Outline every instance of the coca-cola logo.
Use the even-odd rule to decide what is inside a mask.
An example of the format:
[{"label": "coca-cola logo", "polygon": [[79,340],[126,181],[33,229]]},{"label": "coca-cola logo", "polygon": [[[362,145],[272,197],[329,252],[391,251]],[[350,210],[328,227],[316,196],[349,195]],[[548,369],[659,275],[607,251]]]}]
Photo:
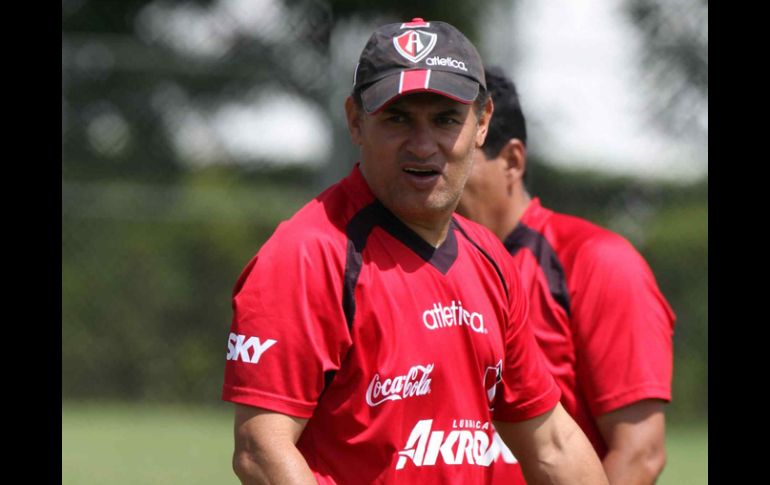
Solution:
[{"label": "coca-cola logo", "polygon": [[411,367],[407,373],[391,378],[382,379],[379,374],[375,374],[366,392],[366,401],[368,405],[372,407],[377,406],[387,401],[399,400],[417,396],[421,396],[430,393],[431,378],[429,377],[434,368],[434,363],[426,365],[416,365]]}]

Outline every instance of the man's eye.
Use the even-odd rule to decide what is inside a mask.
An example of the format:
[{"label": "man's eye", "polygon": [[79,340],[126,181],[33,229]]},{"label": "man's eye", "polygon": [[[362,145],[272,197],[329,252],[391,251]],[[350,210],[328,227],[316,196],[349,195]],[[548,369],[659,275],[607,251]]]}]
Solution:
[{"label": "man's eye", "polygon": [[398,123],[403,123],[407,121],[406,117],[402,115],[393,115],[385,119],[389,122]]},{"label": "man's eye", "polygon": [[444,125],[449,125],[460,124],[460,121],[455,118],[446,116],[446,117],[442,116],[437,119],[437,123]]}]

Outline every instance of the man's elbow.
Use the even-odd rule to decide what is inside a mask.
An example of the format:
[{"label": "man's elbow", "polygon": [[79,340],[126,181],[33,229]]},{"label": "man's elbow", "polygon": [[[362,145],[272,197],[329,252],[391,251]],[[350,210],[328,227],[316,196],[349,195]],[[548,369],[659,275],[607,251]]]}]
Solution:
[{"label": "man's elbow", "polygon": [[257,484],[266,483],[259,461],[255,455],[246,450],[236,450],[233,454],[232,463],[233,471],[242,484]]},{"label": "man's elbow", "polygon": [[245,483],[248,476],[248,472],[254,464],[248,454],[241,451],[236,450],[233,454],[232,463],[232,467],[233,471],[238,478],[242,482],[240,483]]},{"label": "man's elbow", "polygon": [[664,444],[653,446],[647,449],[642,459],[642,466],[649,477],[653,478],[653,482],[661,474],[665,466],[667,459],[666,450]]},{"label": "man's elbow", "polygon": [[660,476],[665,466],[667,458],[665,445],[656,443],[626,448],[624,453],[627,458],[625,459],[627,470],[621,476],[629,477],[634,476],[640,478],[645,483],[654,483],[656,479]]}]

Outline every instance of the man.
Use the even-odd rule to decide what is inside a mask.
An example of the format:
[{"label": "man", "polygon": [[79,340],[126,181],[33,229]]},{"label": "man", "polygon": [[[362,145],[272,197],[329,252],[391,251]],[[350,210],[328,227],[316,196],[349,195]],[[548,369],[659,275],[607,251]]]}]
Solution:
[{"label": "man", "polygon": [[664,403],[671,399],[673,312],[660,292],[648,265],[631,245],[620,236],[581,219],[557,213],[543,207],[537,197],[531,198],[524,184],[526,168],[526,127],[515,86],[497,67],[486,70],[487,89],[494,101],[495,109],[484,147],[475,149],[473,169],[457,211],[490,228],[514,257],[530,300],[530,323],[562,392],[561,403],[581,427],[602,459],[610,484],[653,484],[665,465],[664,433]]},{"label": "man", "polygon": [[527,302],[510,257],[496,238],[484,228],[453,214],[471,168],[471,151],[483,144],[493,107],[485,92],[483,67],[475,47],[450,24],[417,20],[376,29],[362,52],[345,108],[352,141],[361,148],[361,158],[348,177],[326,190],[279,227],[245,269],[234,289],[234,317],[229,338],[223,399],[236,403],[234,470],[243,483],[486,483],[499,447],[493,436],[493,418],[500,435],[518,455],[525,473],[535,481],[554,483],[607,483],[601,465],[588,440],[558,403],[560,394],[526,322]]}]

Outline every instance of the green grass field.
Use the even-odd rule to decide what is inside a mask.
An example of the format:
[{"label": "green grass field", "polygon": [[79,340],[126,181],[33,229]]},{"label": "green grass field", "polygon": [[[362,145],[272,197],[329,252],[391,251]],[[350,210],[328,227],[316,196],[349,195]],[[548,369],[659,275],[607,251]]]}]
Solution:
[{"label": "green grass field", "polygon": [[[114,404],[83,404],[65,403],[62,408],[62,484],[67,485],[81,485],[100,484],[123,485],[184,484],[188,485],[237,484],[237,480],[231,470],[230,464],[232,445],[232,413],[229,405],[222,403],[221,409],[207,409],[154,405],[145,406]],[[658,485],[699,485],[708,483],[707,426],[670,427],[668,441],[668,464]]]},{"label": "green grass field", "polygon": [[662,475],[656,485],[703,485],[708,484],[708,429],[706,424],[683,426],[672,425],[668,427],[666,444],[668,453],[667,464]]}]

